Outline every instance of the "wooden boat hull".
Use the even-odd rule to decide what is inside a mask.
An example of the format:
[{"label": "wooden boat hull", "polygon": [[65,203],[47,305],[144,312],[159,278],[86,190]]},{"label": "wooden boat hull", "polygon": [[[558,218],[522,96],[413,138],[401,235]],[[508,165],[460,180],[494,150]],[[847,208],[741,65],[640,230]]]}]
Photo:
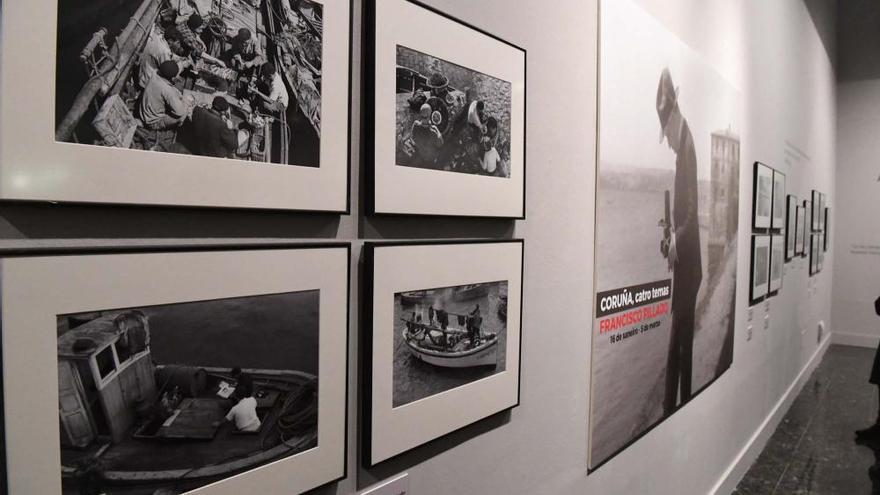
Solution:
[{"label": "wooden boat hull", "polygon": [[464,301],[476,299],[488,296],[489,288],[487,284],[481,284],[454,291],[453,294],[453,299],[457,301]]},{"label": "wooden boat hull", "polygon": [[410,353],[417,359],[435,366],[449,368],[463,368],[488,366],[495,367],[498,361],[498,338],[494,335],[487,336],[482,344],[475,348],[454,352],[445,352],[429,349],[419,346],[417,342],[409,336],[408,331],[404,330],[403,335]]}]

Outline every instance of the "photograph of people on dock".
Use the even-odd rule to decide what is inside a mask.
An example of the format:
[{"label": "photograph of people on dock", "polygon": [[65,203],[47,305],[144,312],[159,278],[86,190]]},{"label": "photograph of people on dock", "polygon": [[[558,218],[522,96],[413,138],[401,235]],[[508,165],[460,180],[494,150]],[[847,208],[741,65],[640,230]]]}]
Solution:
[{"label": "photograph of people on dock", "polygon": [[505,361],[507,314],[507,280],[401,292],[394,294],[394,322],[393,407],[401,406],[472,382],[505,371]]},{"label": "photograph of people on dock", "polygon": [[58,392],[61,445],[60,473],[64,494],[135,494],[182,493],[316,447],[318,439],[319,290],[304,291],[62,315],[57,317]]},{"label": "photograph of people on dock", "polygon": [[511,83],[406,47],[398,45],[396,75],[396,165],[487,176],[510,178]]},{"label": "photograph of people on dock", "polygon": [[309,0],[59,0],[56,63],[55,115],[55,140],[61,142],[314,167],[320,167],[323,4]]}]

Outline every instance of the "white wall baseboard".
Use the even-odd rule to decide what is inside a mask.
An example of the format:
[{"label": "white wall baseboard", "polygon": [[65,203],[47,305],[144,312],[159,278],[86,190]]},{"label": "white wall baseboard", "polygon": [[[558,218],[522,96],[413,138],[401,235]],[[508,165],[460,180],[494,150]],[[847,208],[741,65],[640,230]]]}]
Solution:
[{"label": "white wall baseboard", "polygon": [[765,447],[770,438],[809,378],[820,362],[831,343],[832,339],[829,334],[822,342],[793,382],[733,461],[710,492],[714,495],[727,495],[732,492]]},{"label": "white wall baseboard", "polygon": [[835,344],[871,348],[877,348],[878,344],[880,344],[880,336],[863,334],[840,332],[832,332],[832,342]]}]

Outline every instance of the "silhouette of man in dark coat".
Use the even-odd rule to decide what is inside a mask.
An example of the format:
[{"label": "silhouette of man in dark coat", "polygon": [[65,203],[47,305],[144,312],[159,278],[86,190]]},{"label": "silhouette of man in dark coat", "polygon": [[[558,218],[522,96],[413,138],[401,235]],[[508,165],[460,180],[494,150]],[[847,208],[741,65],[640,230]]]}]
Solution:
[{"label": "silhouette of man in dark coat", "polygon": [[702,279],[702,271],[699,224],[697,161],[693,137],[686,120],[682,115],[678,103],[677,92],[668,69],[664,69],[661,74],[656,97],[656,108],[661,127],[661,143],[664,139],[676,155],[673,209],[673,223],[668,256],[669,267],[673,274],[671,337],[668,358],[664,404],[664,412],[668,414],[675,410],[679,389],[682,405],[691,399],[693,348],[696,300]]}]

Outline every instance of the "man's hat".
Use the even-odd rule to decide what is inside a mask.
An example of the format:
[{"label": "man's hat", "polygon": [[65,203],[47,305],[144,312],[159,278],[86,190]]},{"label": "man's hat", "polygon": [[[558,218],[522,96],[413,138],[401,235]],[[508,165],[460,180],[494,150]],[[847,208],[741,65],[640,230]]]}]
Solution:
[{"label": "man's hat", "polygon": [[673,111],[678,106],[678,88],[674,86],[669,69],[665,67],[661,74],[657,90],[656,103],[656,108],[661,125],[660,132],[660,142],[662,143],[664,136],[664,131]]},{"label": "man's hat", "polygon": [[179,73],[179,69],[178,65],[175,61],[171,60],[167,60],[158,65],[158,73],[164,78],[169,81],[175,77]]},{"label": "man's hat", "polygon": [[228,101],[222,96],[217,95],[219,96],[215,96],[212,102],[212,108],[219,112],[224,112],[229,109],[230,106]]}]

